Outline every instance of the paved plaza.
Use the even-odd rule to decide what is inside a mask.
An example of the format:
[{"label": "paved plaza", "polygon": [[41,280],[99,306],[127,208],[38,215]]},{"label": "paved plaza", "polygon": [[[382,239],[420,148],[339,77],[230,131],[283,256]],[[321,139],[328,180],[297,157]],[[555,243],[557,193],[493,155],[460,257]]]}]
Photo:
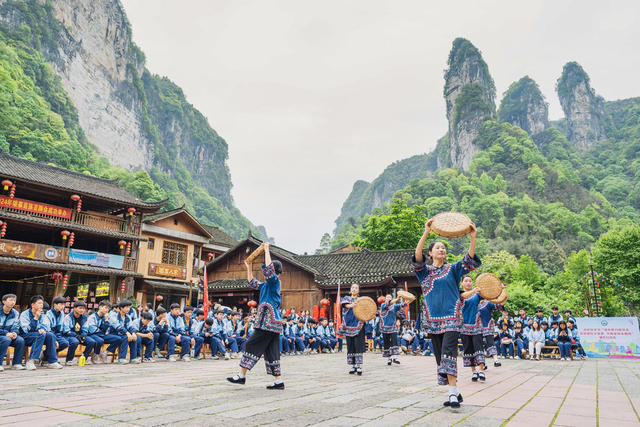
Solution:
[{"label": "paved plaza", "polygon": [[401,357],[402,365],[388,367],[379,354],[366,354],[363,377],[348,375],[344,353],[285,357],[282,361],[286,391],[269,391],[264,388],[269,382],[262,360],[250,375],[245,386],[227,384],[225,377],[237,371],[238,361],[161,362],[143,365],[66,367],[58,371],[40,369],[34,372],[6,371],[0,374],[0,424],[40,426],[60,424],[81,426],[115,424],[124,425],[155,425],[187,422],[191,425],[246,426],[275,424],[297,426],[320,424],[327,426],[356,426],[435,425],[486,426],[510,425],[611,426],[640,426],[640,362],[629,360],[592,359],[572,362],[505,360],[500,368],[489,367],[487,383],[472,383],[469,370],[461,369],[459,382],[464,401],[461,409],[455,411],[441,406],[447,395],[447,388],[435,385],[435,362],[433,357],[413,356]]}]

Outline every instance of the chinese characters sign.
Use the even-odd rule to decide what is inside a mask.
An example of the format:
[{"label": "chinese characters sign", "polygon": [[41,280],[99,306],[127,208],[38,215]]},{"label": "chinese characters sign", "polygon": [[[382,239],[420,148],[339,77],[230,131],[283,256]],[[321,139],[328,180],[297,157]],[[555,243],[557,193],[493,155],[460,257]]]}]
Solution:
[{"label": "chinese characters sign", "polygon": [[174,277],[172,278],[186,279],[187,273],[187,269],[177,266],[167,265],[161,264],[149,263],[149,275],[155,276]]},{"label": "chinese characters sign", "polygon": [[640,359],[640,333],[638,323],[638,319],[634,317],[619,317],[615,318],[603,317],[582,317],[577,319],[578,330],[582,346],[590,357],[635,358]]},{"label": "chinese characters sign", "polygon": [[0,207],[14,209],[26,212],[39,214],[54,217],[69,219],[71,219],[72,209],[55,206],[37,202],[14,198],[13,199],[6,196],[0,196]]},{"label": "chinese characters sign", "polygon": [[37,245],[28,243],[5,240],[0,240],[0,255],[32,259],[36,257],[36,249]]}]

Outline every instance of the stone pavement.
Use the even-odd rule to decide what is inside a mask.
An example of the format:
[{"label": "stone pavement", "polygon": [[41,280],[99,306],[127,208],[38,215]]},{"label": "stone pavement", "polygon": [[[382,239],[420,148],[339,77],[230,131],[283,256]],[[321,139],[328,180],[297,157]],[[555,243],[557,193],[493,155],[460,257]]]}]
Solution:
[{"label": "stone pavement", "polygon": [[501,368],[489,367],[486,383],[472,383],[468,369],[460,368],[460,390],[464,397],[463,407],[455,411],[441,406],[447,395],[447,388],[435,385],[435,362],[433,357],[401,356],[402,365],[388,367],[379,354],[366,354],[363,377],[348,375],[344,353],[284,357],[282,363],[286,387],[285,391],[269,391],[264,388],[270,381],[261,362],[251,373],[245,386],[228,384],[224,378],[237,371],[238,360],[207,360],[201,361],[118,366],[112,365],[69,367],[57,371],[41,369],[34,372],[6,371],[0,374],[0,424],[25,425],[53,425],[60,424],[84,426],[112,424],[127,425],[176,424],[188,420],[190,425],[213,425],[236,426],[276,424],[298,426],[320,424],[327,426],[459,425],[463,426],[538,425],[583,426],[640,426],[640,362],[630,360],[592,359],[572,362],[504,360]]}]

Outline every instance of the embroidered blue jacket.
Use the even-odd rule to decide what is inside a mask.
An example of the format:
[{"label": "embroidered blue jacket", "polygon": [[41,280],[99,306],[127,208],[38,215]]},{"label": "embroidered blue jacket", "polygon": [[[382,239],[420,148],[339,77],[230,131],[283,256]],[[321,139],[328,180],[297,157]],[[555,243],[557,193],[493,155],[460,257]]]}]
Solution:
[{"label": "embroidered blue jacket", "polygon": [[8,333],[15,332],[19,332],[19,318],[20,316],[17,310],[12,308],[8,314],[4,313],[3,307],[0,307],[0,335],[4,336]]},{"label": "embroidered blue jacket", "polygon": [[20,321],[20,334],[25,335],[32,332],[37,332],[41,329],[47,330],[44,325],[44,320],[45,314],[42,315],[36,320],[31,309],[27,309],[20,314],[19,323]]},{"label": "embroidered blue jacket", "polygon": [[493,335],[495,326],[495,321],[492,317],[492,312],[498,310],[502,310],[502,305],[492,303],[486,300],[482,300],[478,305],[478,309],[482,323],[483,331],[482,330],[483,336],[489,336]]},{"label": "embroidered blue jacket", "polygon": [[471,258],[468,253],[462,259],[452,264],[445,264],[438,268],[426,264],[424,260],[418,264],[415,259],[415,254],[412,258],[412,265],[418,280],[421,284],[423,296],[422,319],[422,326],[428,333],[441,334],[450,331],[459,332],[462,324],[462,304],[459,291],[459,284],[462,277],[480,266],[481,262],[477,255]]},{"label": "embroidered blue jacket", "polygon": [[85,329],[85,325],[88,319],[86,315],[82,314],[78,319],[79,330],[76,330],[76,319],[72,311],[65,316],[63,320],[63,325],[65,332],[65,336],[75,337],[80,336],[86,336],[87,333]]},{"label": "embroidered blue jacket", "polygon": [[482,299],[478,293],[469,298],[463,300],[463,309],[462,307],[463,323],[461,329],[461,333],[465,335],[475,335],[483,333],[483,324],[478,307]]},{"label": "embroidered blue jacket", "polygon": [[387,302],[383,302],[380,308],[380,321],[379,326],[381,332],[387,334],[397,332],[396,319],[397,312],[408,304],[404,303],[400,304],[388,304]]},{"label": "embroidered blue jacket", "polygon": [[64,325],[64,317],[65,315],[63,311],[57,311],[52,308],[48,311],[44,317],[43,324],[47,332],[52,332],[57,335],[61,335],[66,334],[67,331]]},{"label": "embroidered blue jacket", "polygon": [[282,314],[280,310],[281,302],[281,296],[280,292],[281,284],[279,279],[276,273],[272,262],[269,266],[263,265],[261,269],[266,280],[265,282],[258,282],[255,278],[248,282],[248,286],[255,290],[259,290],[260,294],[259,298],[260,304],[257,311],[257,319],[254,328],[277,333],[282,333]]},{"label": "embroidered blue jacket", "polygon": [[355,303],[357,299],[348,295],[343,297],[341,302],[343,322],[340,328],[340,334],[351,337],[358,335],[360,331],[364,324],[364,322],[356,318],[352,308],[347,308],[345,305]]}]

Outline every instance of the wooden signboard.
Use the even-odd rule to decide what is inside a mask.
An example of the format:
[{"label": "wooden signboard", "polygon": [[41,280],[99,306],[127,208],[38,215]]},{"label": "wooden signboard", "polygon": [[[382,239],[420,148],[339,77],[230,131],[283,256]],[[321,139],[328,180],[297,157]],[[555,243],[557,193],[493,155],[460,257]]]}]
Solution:
[{"label": "wooden signboard", "polygon": [[149,267],[148,274],[154,276],[171,277],[185,280],[187,275],[187,269],[179,266],[161,264],[149,263]]}]

